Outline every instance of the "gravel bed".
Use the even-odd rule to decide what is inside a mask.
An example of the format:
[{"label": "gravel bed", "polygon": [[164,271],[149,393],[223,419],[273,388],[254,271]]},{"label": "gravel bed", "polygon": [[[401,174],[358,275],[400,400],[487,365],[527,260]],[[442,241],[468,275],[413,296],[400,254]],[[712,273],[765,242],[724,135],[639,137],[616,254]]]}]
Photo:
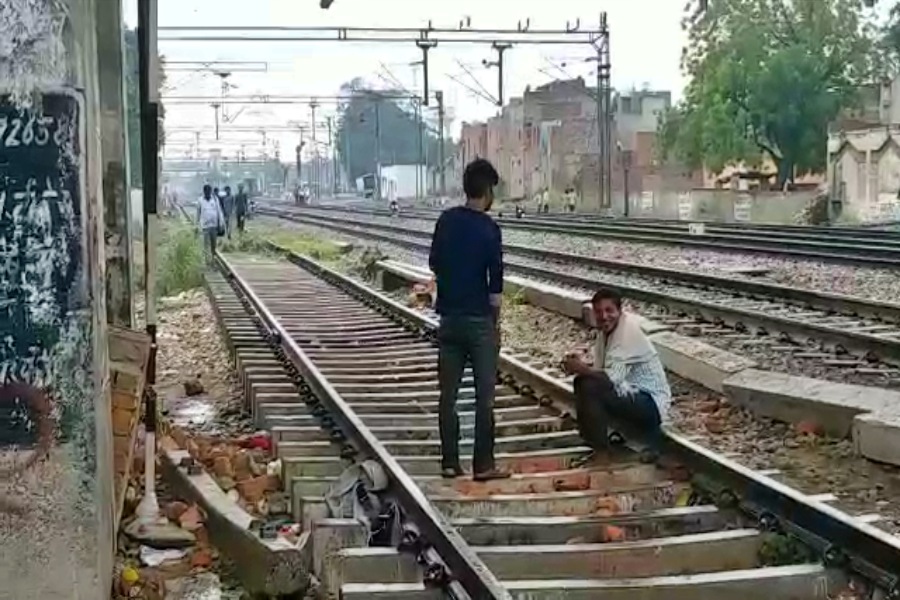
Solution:
[{"label": "gravel bed", "polygon": [[[900,387],[900,372],[888,365],[879,362],[859,364],[867,369],[877,369],[885,372],[858,371],[855,366],[837,367],[825,364],[821,359],[798,358],[791,352],[771,347],[776,345],[780,348],[793,345],[800,352],[820,352],[820,346],[812,342],[792,344],[785,342],[767,344],[759,342],[759,337],[749,341],[730,338],[715,334],[695,335],[696,326],[679,326],[675,330],[715,346],[755,360],[760,368],[801,376],[828,380],[843,383],[891,388]],[[259,226],[298,230],[329,238],[374,248],[393,259],[421,266],[427,265],[427,256],[422,252],[414,252],[398,245],[335,232],[327,228],[295,223],[273,218],[260,218]],[[563,268],[570,274],[597,279],[604,282],[643,287],[657,291],[662,290],[658,281],[615,272],[569,265],[552,264],[556,267]],[[668,315],[664,306],[639,302],[631,302],[632,309],[650,318]],[[709,298],[711,293],[681,285],[668,285],[664,288],[668,291],[677,290],[687,298]],[[517,263],[546,268],[552,263],[530,259],[508,257],[508,264]]]},{"label": "gravel bed", "polygon": [[[900,276],[892,269],[837,264],[809,259],[729,252],[638,242],[607,240],[584,236],[507,229],[504,233],[504,242],[513,244],[559,251],[715,275],[744,278],[755,281],[762,281],[819,291],[827,291],[887,302],[896,302],[900,295]],[[375,224],[390,224],[428,231],[433,229],[433,221],[416,218],[396,218],[366,215],[365,219]],[[731,269],[767,269],[767,273],[751,276],[736,275]],[[362,215],[351,215],[356,219]]]},{"label": "gravel bed", "polygon": [[[250,418],[243,413],[241,389],[226,346],[220,336],[212,306],[204,292],[197,290],[161,299],[159,311],[159,326],[158,375],[157,392],[172,423],[194,433],[233,436],[255,431]],[[185,382],[199,382],[204,390],[201,394],[189,396],[185,392]]]}]

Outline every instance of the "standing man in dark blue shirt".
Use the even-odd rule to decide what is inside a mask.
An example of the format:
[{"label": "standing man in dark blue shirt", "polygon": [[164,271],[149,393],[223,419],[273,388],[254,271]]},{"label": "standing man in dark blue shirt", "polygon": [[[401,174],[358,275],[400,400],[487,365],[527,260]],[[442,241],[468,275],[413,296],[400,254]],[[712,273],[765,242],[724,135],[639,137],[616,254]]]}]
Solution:
[{"label": "standing man in dark blue shirt", "polygon": [[463,474],[459,458],[459,423],[456,404],[459,388],[466,364],[471,363],[475,387],[475,420],[473,466],[473,480],[484,481],[508,477],[507,473],[497,469],[494,460],[494,426],[493,407],[500,339],[500,310],[503,285],[502,243],[500,228],[487,214],[493,202],[493,189],[499,182],[498,173],[488,161],[478,158],[465,168],[463,185],[467,200],[465,205],[448,209],[438,219],[433,236],[429,261],[437,283],[437,311],[441,318],[439,333],[439,378],[440,394],[439,423],[442,447],[442,477],[453,478]]}]

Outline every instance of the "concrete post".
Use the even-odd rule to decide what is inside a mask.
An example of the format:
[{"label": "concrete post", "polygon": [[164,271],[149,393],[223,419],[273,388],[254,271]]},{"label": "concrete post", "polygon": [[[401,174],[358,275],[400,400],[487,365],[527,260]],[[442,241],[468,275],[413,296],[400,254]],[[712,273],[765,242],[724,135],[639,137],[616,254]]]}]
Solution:
[{"label": "concrete post", "polygon": [[[0,37],[10,43],[0,46],[0,118],[9,126],[2,131],[3,159],[0,163],[0,196],[6,206],[0,219],[0,241],[9,251],[0,273],[7,301],[1,314],[6,341],[0,349],[0,405],[28,397],[37,399],[30,413],[31,426],[21,432],[35,444],[37,462],[23,474],[0,466],[0,575],[4,595],[19,600],[54,600],[108,597],[111,582],[113,553],[113,475],[111,413],[109,398],[101,124],[94,0],[5,0],[5,19],[0,21]],[[21,274],[27,271],[41,274],[23,287]],[[6,455],[12,449],[0,440],[0,454]]]}]

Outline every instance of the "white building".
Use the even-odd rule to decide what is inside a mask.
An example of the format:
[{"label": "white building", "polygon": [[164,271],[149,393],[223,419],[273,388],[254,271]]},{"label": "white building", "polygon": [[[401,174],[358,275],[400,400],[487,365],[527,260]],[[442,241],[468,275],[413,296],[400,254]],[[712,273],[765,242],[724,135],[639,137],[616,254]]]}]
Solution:
[{"label": "white building", "polygon": [[874,222],[900,220],[900,77],[865,90],[871,98],[859,111],[843,116],[839,123],[832,127],[828,139],[828,184],[834,212],[843,214],[849,221]]}]

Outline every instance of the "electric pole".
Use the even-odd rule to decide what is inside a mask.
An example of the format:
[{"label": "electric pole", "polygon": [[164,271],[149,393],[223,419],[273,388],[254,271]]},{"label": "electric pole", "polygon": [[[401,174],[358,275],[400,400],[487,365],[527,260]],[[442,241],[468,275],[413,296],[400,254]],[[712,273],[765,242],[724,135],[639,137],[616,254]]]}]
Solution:
[{"label": "electric pole", "polygon": [[318,149],[316,137],[316,110],[320,104],[314,99],[309,104],[311,111],[311,121],[313,149],[313,165],[311,173],[311,193],[315,198],[319,198],[319,185],[320,183],[318,157]]},{"label": "electric pole", "polygon": [[504,52],[513,46],[508,43],[500,43],[496,42],[492,44],[492,48],[497,52],[497,61],[482,61],[485,67],[498,67],[498,87],[497,106],[502,107],[504,102]]},{"label": "electric pole", "polygon": [[610,75],[611,69],[609,39],[609,33],[606,13],[602,13],[600,17],[601,35],[595,40],[594,45],[596,56],[586,60],[597,63],[597,91],[596,100],[598,147],[598,204],[601,211],[611,209],[612,198],[611,181],[612,166],[611,149],[612,144],[611,127],[612,116],[611,111],[611,94]]},{"label": "electric pole", "polygon": [[381,140],[380,117],[380,100],[376,99],[374,108],[375,112],[375,133],[376,155],[376,200],[380,201],[382,199],[381,158]]},{"label": "electric pole", "polygon": [[437,46],[438,41],[424,40],[420,40],[415,43],[422,50],[422,60],[424,81],[423,88],[423,102],[425,106],[428,106],[429,100],[429,69],[428,54],[429,50]]},{"label": "electric pole", "polygon": [[445,158],[444,137],[444,97],[442,91],[436,91],[435,94],[438,105],[439,127],[439,155],[440,191],[442,197],[446,196]]},{"label": "electric pole", "polygon": [[332,196],[336,196],[338,191],[337,176],[337,157],[336,146],[333,127],[333,117],[328,115],[327,120],[329,143],[332,155],[331,168],[331,188]]},{"label": "electric pole", "polygon": [[424,177],[423,178],[422,164],[423,160],[422,152],[423,148],[422,129],[422,111],[421,102],[417,99],[415,99],[417,131],[417,143],[418,153],[416,165],[416,197],[418,201],[423,195],[421,190]]}]

